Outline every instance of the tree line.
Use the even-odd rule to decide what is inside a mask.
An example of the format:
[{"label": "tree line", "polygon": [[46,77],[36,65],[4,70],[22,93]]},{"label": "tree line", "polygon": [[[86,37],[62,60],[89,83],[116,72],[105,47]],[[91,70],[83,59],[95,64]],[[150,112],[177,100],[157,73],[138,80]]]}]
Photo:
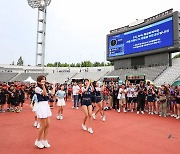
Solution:
[{"label": "tree line", "polygon": [[96,67],[109,66],[113,66],[113,62],[108,62],[104,64],[104,62],[94,62],[94,63],[90,61],[84,61],[80,63],[70,63],[72,64],[57,62],[53,63],[49,63],[48,62],[47,67]]}]

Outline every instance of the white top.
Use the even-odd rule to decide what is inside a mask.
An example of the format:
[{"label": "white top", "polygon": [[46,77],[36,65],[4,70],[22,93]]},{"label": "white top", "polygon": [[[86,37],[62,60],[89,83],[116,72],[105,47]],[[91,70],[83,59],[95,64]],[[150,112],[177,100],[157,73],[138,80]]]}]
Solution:
[{"label": "white top", "polygon": [[36,87],[35,89],[35,93],[40,94],[42,94],[43,90],[39,87]]},{"label": "white top", "polygon": [[120,95],[121,93],[121,98],[125,98],[125,93],[127,92],[126,89],[124,89],[120,88],[119,91]]},{"label": "white top", "polygon": [[95,87],[96,91],[101,91],[101,88],[99,87]]},{"label": "white top", "polygon": [[133,97],[137,97],[138,93],[137,88],[134,88],[133,91]]},{"label": "white top", "polygon": [[76,86],[73,86],[73,95],[78,95],[80,88],[77,84]]},{"label": "white top", "polygon": [[127,97],[133,97],[133,93],[134,89],[132,88],[127,88]]}]

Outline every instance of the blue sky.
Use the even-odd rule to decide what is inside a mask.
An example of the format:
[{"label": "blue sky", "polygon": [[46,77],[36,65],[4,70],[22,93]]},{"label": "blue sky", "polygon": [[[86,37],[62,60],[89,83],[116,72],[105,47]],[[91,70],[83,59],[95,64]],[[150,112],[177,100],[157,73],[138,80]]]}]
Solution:
[{"label": "blue sky", "polygon": [[[124,26],[136,20],[150,17],[166,10],[172,8],[176,11],[180,11],[180,0],[153,0],[149,1],[139,0],[124,1],[116,0],[93,0],[89,1],[85,0],[53,0],[48,8],[47,22],[46,55],[45,63],[53,62],[57,61],[71,63],[79,62],[83,60],[100,61],[104,61],[104,54],[106,50],[106,36],[109,32],[109,30]],[[28,6],[27,0],[7,0],[1,2],[0,9],[0,64],[9,64],[15,61],[22,55],[26,66],[27,64],[34,65],[35,63],[36,40],[37,20],[37,10]]]}]

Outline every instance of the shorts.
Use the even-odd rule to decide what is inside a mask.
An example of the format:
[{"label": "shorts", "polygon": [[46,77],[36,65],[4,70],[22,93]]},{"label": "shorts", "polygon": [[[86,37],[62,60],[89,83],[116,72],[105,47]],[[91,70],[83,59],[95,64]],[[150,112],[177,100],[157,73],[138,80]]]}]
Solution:
[{"label": "shorts", "polygon": [[62,99],[58,99],[57,104],[57,106],[65,106],[66,105],[65,102],[64,98]]},{"label": "shorts", "polygon": [[8,99],[7,104],[12,104],[13,100],[12,99]]},{"label": "shorts", "polygon": [[6,104],[6,100],[1,100],[0,103],[0,105],[2,105]]},{"label": "shorts", "polygon": [[126,98],[121,98],[120,101],[120,105],[122,105],[126,104]]},{"label": "shorts", "polygon": [[18,101],[23,104],[25,101],[24,99],[20,100]]},{"label": "shorts", "polygon": [[92,102],[90,98],[88,99],[82,99],[82,107],[83,105],[88,106],[92,105]]},{"label": "shorts", "polygon": [[172,105],[173,104],[176,104],[176,100],[171,100]]},{"label": "shorts", "polygon": [[101,100],[101,96],[97,96],[96,99],[96,103],[97,103],[101,102],[102,98]]},{"label": "shorts", "polygon": [[131,97],[127,97],[127,102],[129,103],[133,103],[133,98]]},{"label": "shorts", "polygon": [[147,99],[148,102],[155,102],[155,100],[153,96],[148,96]]},{"label": "shorts", "polygon": [[177,99],[176,103],[179,104],[180,104],[180,98],[177,98]]},{"label": "shorts", "polygon": [[95,95],[92,95],[91,98],[91,100],[93,103],[96,102],[96,98]]},{"label": "shorts", "polygon": [[137,97],[133,97],[133,103],[137,103]]},{"label": "shorts", "polygon": [[19,106],[20,103],[18,101],[17,102],[13,102],[10,104],[16,107]]},{"label": "shorts", "polygon": [[103,94],[103,100],[108,101],[108,96],[104,96]]}]

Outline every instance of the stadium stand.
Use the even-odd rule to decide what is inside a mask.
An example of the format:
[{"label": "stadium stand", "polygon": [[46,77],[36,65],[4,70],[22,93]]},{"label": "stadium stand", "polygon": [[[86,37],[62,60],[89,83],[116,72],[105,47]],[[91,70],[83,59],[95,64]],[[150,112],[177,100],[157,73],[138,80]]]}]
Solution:
[{"label": "stadium stand", "polygon": [[27,79],[29,77],[30,77],[34,80],[36,81],[36,80],[39,75],[41,75],[47,76],[49,74],[47,73],[20,73],[12,79],[9,81],[23,81]]},{"label": "stadium stand", "polygon": [[68,73],[49,73],[47,76],[47,81],[51,83],[54,81],[58,82],[59,83],[64,83],[65,81],[69,81],[72,77],[76,75],[76,73],[72,73],[66,72]]},{"label": "stadium stand", "polygon": [[102,77],[106,75],[108,72],[104,71],[101,71],[97,72],[82,72],[78,73],[73,77],[76,78],[87,78],[95,81],[99,81]]},{"label": "stadium stand", "polygon": [[176,80],[180,79],[180,58],[175,58],[177,59],[173,59],[172,62],[172,66],[167,68],[160,76],[156,78],[155,82],[154,80],[155,85],[158,85],[159,86],[163,84],[171,84]]},{"label": "stadium stand", "polygon": [[[112,67],[98,68],[82,68],[80,73],[78,68],[71,68],[70,67],[69,72],[63,71],[67,69],[67,68],[55,68],[45,68],[44,73],[40,73],[40,68],[36,67],[22,67],[18,68],[18,66],[0,66],[0,81],[2,82],[17,81],[22,81],[26,80],[29,76],[34,80],[36,80],[37,76],[41,75],[45,75],[47,77],[47,81],[50,82],[56,81],[59,83],[63,83],[66,81],[71,81],[72,78],[88,78],[92,80],[99,80],[103,78],[103,76],[119,76],[120,80],[124,81],[126,75],[146,75],[146,79],[153,81],[158,86],[165,83],[167,84],[171,84],[175,81],[180,79],[180,58],[176,58],[178,59],[172,59],[172,66],[170,67],[166,65],[164,66],[143,67],[135,69],[131,69],[125,68],[123,69],[113,70]],[[29,72],[24,73],[27,69]]]},{"label": "stadium stand", "polygon": [[4,72],[0,72],[0,81],[3,82],[8,82],[19,73],[12,73]]},{"label": "stadium stand", "polygon": [[125,79],[126,75],[146,75],[146,79],[153,81],[154,81],[156,77],[158,77],[166,68],[167,70],[167,66],[157,66],[155,67],[146,67],[134,69],[123,69],[115,70],[111,72],[108,74],[106,75],[109,76],[119,76],[122,81],[124,81],[126,78]]}]

